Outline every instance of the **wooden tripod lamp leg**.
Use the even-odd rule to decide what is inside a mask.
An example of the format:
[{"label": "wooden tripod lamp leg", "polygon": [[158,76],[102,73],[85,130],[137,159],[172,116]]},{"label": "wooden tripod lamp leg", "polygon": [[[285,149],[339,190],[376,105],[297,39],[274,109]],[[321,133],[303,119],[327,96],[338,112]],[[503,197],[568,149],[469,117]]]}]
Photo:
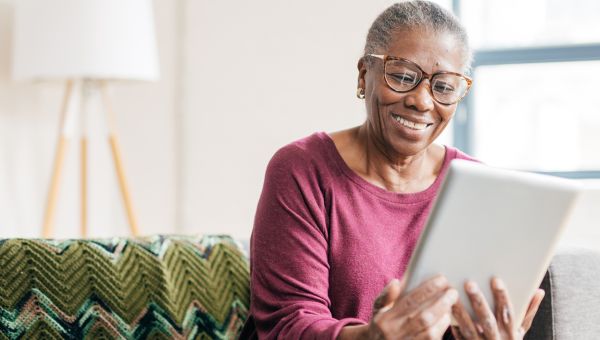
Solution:
[{"label": "wooden tripod lamp leg", "polygon": [[109,136],[109,141],[111,148],[114,163],[118,178],[119,184],[125,207],[127,216],[129,222],[131,234],[134,236],[139,236],[139,231],[136,219],[134,213],[131,199],[130,194],[124,172],[123,168],[121,155],[116,136],[112,132]]},{"label": "wooden tripod lamp leg", "polygon": [[88,178],[87,173],[87,145],[88,145],[86,136],[82,136],[80,141],[81,147],[81,212],[80,219],[81,217],[80,233],[83,238],[87,237],[88,226],[87,223],[88,217],[87,208],[88,204],[87,199],[88,196],[87,191]]},{"label": "wooden tripod lamp leg", "polygon": [[60,117],[60,130],[55,152],[52,176],[48,191],[44,216],[42,231],[42,238],[49,238],[53,233],[53,222],[60,181],[65,154],[69,139],[69,128],[66,117],[69,103],[73,87],[73,80],[68,80],[65,87],[65,92],[62,103]]},{"label": "wooden tripod lamp leg", "polygon": [[80,122],[79,120],[81,133],[80,140],[80,193],[81,197],[80,204],[80,234],[83,238],[87,237],[88,229],[88,128],[89,108],[90,98],[95,93],[96,85],[96,81],[89,79],[85,79],[82,83],[81,91]]},{"label": "wooden tripod lamp leg", "polygon": [[110,104],[106,89],[106,83],[102,81],[101,86],[102,97],[108,115],[109,137],[109,142],[121,192],[130,228],[131,233],[134,237],[139,235],[139,231],[135,215],[134,215],[132,203],[123,167],[121,154],[116,134],[116,131],[114,119],[114,113]]}]

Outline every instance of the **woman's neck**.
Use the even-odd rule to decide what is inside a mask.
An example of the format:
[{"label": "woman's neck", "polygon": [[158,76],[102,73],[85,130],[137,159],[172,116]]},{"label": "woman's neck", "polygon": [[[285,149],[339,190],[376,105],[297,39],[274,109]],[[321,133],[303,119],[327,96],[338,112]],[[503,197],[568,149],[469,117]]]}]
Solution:
[{"label": "woman's neck", "polygon": [[353,148],[356,152],[354,168],[360,175],[373,184],[389,191],[405,193],[424,191],[435,181],[439,168],[437,158],[431,152],[435,146],[431,146],[414,155],[400,155],[389,147],[368,129],[368,125],[364,124],[351,130],[357,147]]}]

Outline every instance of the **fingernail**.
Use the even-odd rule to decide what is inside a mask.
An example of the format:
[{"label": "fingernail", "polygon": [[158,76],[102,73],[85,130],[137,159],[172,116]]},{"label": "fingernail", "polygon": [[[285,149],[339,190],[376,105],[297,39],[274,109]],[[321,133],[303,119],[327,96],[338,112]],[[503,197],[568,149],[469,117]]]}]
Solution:
[{"label": "fingernail", "polygon": [[475,282],[471,281],[468,281],[465,285],[465,289],[468,293],[473,294],[475,294],[478,290],[478,288]]},{"label": "fingernail", "polygon": [[482,326],[480,324],[476,324],[476,328],[478,332],[478,333],[483,334],[484,334],[484,332]]},{"label": "fingernail", "polygon": [[434,279],[434,284],[438,287],[442,287],[446,285],[447,281],[445,277],[443,276],[439,276]]},{"label": "fingernail", "polygon": [[507,306],[504,306],[502,310],[502,314],[503,322],[506,324],[504,325],[509,325],[510,320],[510,316],[509,311]]},{"label": "fingernail", "polygon": [[466,329],[460,331],[465,338],[469,339],[473,337],[473,335],[470,330]]},{"label": "fingernail", "polygon": [[434,320],[434,318],[433,314],[429,312],[425,312],[422,317],[423,317],[423,321],[427,322],[426,323],[426,325],[430,325],[433,324]]},{"label": "fingernail", "polygon": [[497,278],[494,278],[494,284],[496,288],[496,289],[500,290],[504,290],[505,289],[505,285],[504,285],[503,281]]},{"label": "fingernail", "polygon": [[455,304],[458,298],[458,292],[454,289],[449,289],[445,297],[445,302],[450,305],[451,305]]},{"label": "fingernail", "polygon": [[388,293],[387,292],[390,290],[390,286],[391,287],[395,284],[394,280],[396,279],[392,279],[384,288],[384,292]]}]

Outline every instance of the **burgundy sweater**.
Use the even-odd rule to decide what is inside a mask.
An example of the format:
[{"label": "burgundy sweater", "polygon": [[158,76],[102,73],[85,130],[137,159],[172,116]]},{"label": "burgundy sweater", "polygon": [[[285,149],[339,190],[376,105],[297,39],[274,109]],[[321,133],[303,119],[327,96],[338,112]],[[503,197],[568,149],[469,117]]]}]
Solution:
[{"label": "burgundy sweater", "polygon": [[472,159],[455,148],[447,147],[441,172],[433,184],[422,192],[405,194],[390,192],[369,183],[350,169],[339,154],[332,139],[323,131],[285,146],[274,155],[267,168],[263,189],[257,209],[251,240],[251,315],[241,337],[258,337],[262,339],[335,339],[343,326],[351,324],[364,324],[370,320],[374,300],[386,284],[394,278],[402,277],[441,183],[451,160],[457,158]]}]

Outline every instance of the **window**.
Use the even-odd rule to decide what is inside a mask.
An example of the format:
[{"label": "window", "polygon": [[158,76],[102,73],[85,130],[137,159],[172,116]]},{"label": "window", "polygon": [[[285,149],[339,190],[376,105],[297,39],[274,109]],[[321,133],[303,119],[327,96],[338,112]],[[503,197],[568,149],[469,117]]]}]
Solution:
[{"label": "window", "polygon": [[459,5],[461,20],[468,30],[471,42],[476,49],[541,46],[595,43],[600,43],[600,22],[597,17],[600,12],[600,1],[594,0],[573,0],[569,1],[559,0],[461,0]]},{"label": "window", "polygon": [[600,169],[600,105],[595,104],[599,78],[589,75],[596,74],[600,76],[600,61],[595,61],[579,62],[549,63],[491,66],[482,66],[477,69],[477,87],[474,91],[473,110],[476,114],[473,118],[475,142],[471,151],[491,164],[544,171],[571,171]]},{"label": "window", "polygon": [[562,1],[548,0],[516,1],[498,1],[454,0],[453,8],[458,12],[471,37],[471,42],[476,51],[472,75],[475,81],[472,91],[460,107],[455,120],[454,139],[455,145],[491,165],[551,173],[576,178],[600,177],[600,105],[596,104],[596,85],[600,75],[600,24],[593,16],[600,11],[600,2],[591,0]]}]

